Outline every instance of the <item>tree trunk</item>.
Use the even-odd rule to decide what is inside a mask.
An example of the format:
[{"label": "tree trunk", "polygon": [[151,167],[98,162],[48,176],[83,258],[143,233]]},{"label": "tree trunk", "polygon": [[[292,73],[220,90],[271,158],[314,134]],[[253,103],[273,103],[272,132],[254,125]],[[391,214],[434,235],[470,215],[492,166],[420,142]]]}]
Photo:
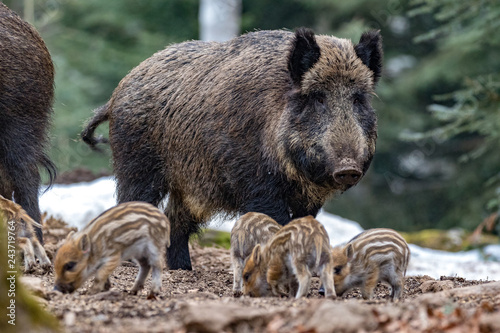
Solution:
[{"label": "tree trunk", "polygon": [[200,39],[204,41],[217,41],[219,42],[228,40],[238,35],[239,35],[241,16],[242,0],[200,0],[199,23],[200,21]]}]

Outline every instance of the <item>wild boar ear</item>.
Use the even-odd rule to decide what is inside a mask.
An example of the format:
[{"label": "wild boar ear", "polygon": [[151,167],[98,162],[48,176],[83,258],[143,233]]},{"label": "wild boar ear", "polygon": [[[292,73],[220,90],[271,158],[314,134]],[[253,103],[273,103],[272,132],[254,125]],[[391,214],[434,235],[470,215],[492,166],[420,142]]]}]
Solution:
[{"label": "wild boar ear", "polygon": [[348,261],[351,261],[353,257],[354,253],[354,250],[352,244],[348,244],[345,250],[345,254],[347,257]]},{"label": "wild boar ear", "polygon": [[88,234],[83,234],[79,241],[79,247],[82,252],[86,254],[87,253],[90,251],[90,242]]},{"label": "wild boar ear", "polygon": [[259,244],[257,244],[254,248],[252,254],[254,263],[257,267],[260,263],[261,259],[261,245]]},{"label": "wild boar ear", "polygon": [[316,41],[314,33],[311,29],[305,28],[298,28],[295,33],[288,59],[288,69],[294,84],[295,85],[299,86],[302,80],[303,75],[317,62],[321,54],[320,49]]},{"label": "wild boar ear", "polygon": [[373,31],[364,32],[362,35],[358,44],[354,46],[355,51],[357,55],[362,61],[374,74],[374,83],[377,83],[381,76],[383,55],[382,44],[382,38],[379,30],[371,30]]}]

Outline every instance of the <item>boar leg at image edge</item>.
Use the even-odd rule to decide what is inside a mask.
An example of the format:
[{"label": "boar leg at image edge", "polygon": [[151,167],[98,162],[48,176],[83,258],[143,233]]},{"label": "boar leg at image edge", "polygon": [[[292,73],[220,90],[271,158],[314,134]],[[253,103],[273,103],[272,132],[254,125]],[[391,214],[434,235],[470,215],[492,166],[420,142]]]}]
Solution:
[{"label": "boar leg at image edge", "polygon": [[[20,165],[13,166],[10,170],[12,179],[22,180],[13,184],[14,194],[14,201],[21,206],[34,221],[40,223],[41,217],[38,200],[38,193],[41,181],[38,169],[35,164],[29,167],[25,167],[21,164],[26,162],[20,162]],[[43,234],[41,228],[34,226],[35,233],[39,241],[43,244]]]}]

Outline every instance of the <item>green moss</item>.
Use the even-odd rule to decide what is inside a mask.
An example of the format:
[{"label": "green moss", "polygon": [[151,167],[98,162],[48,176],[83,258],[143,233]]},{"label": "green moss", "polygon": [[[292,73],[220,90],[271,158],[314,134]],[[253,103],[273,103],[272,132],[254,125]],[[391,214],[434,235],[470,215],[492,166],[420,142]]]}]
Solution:
[{"label": "green moss", "polygon": [[192,241],[198,244],[203,247],[209,247],[213,246],[220,247],[227,249],[231,248],[230,247],[230,233],[228,232],[219,231],[211,229],[204,229],[201,234],[193,238]]}]

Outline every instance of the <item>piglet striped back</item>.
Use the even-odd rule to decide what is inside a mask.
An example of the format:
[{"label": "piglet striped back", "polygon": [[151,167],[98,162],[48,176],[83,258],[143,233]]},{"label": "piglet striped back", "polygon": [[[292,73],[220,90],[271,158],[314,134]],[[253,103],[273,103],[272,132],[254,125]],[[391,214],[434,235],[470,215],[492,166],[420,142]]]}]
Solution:
[{"label": "piglet striped back", "polygon": [[367,265],[371,263],[375,263],[380,266],[391,261],[398,267],[404,268],[403,274],[406,274],[406,270],[410,256],[410,251],[406,242],[402,236],[392,229],[380,228],[374,228],[361,233],[350,240],[348,244],[352,245],[354,251],[353,261],[359,263],[363,263]]},{"label": "piglet striped back", "polygon": [[107,248],[106,244],[110,239],[115,243],[131,244],[139,239],[144,238],[152,240],[156,244],[166,243],[167,248],[170,246],[170,223],[164,214],[156,207],[148,203],[142,202],[127,202],[116,206],[104,212],[89,223],[81,232],[88,234],[91,242],[101,250]]},{"label": "piglet striped back", "polygon": [[[330,245],[328,234],[322,224],[317,221],[313,216],[307,216],[293,220],[277,232],[265,249],[275,250],[286,247],[288,252],[293,254],[295,257],[307,259],[307,263],[316,267],[320,265],[320,261],[324,258],[323,254],[329,251]],[[279,250],[279,252],[284,252],[284,250]]]},{"label": "piglet striped back", "polygon": [[270,239],[280,230],[281,226],[272,218],[265,214],[254,212],[249,212],[242,216],[235,224],[231,233],[231,243],[232,251],[236,257],[244,259],[250,255],[255,245],[260,244],[265,244]]}]

